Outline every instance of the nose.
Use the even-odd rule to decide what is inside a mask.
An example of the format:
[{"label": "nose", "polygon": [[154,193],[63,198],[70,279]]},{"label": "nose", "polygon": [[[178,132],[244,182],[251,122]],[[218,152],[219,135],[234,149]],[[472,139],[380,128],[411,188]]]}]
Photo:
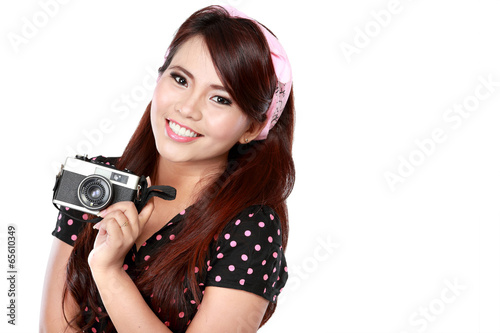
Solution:
[{"label": "nose", "polygon": [[183,117],[192,119],[196,121],[202,119],[201,104],[201,95],[197,94],[194,90],[190,92],[186,92],[182,98],[177,102],[175,106],[175,110],[180,113]]}]

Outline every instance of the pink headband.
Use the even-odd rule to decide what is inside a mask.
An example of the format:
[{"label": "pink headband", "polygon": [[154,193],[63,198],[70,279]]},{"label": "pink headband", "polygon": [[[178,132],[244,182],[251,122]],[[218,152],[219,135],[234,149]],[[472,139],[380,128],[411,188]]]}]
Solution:
[{"label": "pink headband", "polygon": [[266,139],[268,134],[271,129],[277,122],[282,113],[288,99],[292,85],[292,77],[291,66],[285,51],[284,49],[276,37],[271,34],[268,30],[259,23],[231,6],[223,5],[222,7],[228,11],[231,16],[235,17],[239,17],[251,20],[258,24],[266,38],[270,49],[273,63],[278,82],[272,101],[266,114],[267,116],[267,121],[265,126],[261,132],[256,138],[256,140],[261,140]]},{"label": "pink headband", "polygon": [[[232,17],[238,17],[248,19],[254,21],[261,29],[267,41],[269,46],[274,67],[278,82],[273,98],[266,114],[267,116],[266,124],[261,133],[257,136],[255,140],[261,140],[266,139],[268,134],[271,129],[277,122],[282,113],[288,99],[292,85],[292,77],[291,66],[285,51],[284,49],[276,37],[271,34],[268,30],[259,23],[231,6],[223,5],[219,7],[223,7]],[[165,55],[165,59],[168,57],[169,49]]]}]

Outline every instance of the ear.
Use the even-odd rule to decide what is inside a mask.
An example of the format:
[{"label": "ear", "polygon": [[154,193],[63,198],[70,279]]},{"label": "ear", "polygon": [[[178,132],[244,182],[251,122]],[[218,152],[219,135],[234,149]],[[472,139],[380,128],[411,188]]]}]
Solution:
[{"label": "ear", "polygon": [[249,126],[246,132],[244,132],[238,141],[242,144],[246,144],[252,141],[259,135],[266,124],[266,122],[261,123],[255,122],[257,121],[252,121],[249,125]]}]

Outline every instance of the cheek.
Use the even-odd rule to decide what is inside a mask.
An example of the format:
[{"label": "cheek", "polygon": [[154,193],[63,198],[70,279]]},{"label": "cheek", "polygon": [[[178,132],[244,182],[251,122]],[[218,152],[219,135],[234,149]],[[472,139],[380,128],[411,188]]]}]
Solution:
[{"label": "cheek", "polygon": [[235,115],[228,115],[216,117],[211,117],[210,122],[210,126],[213,137],[225,141],[229,140],[233,141],[237,141],[244,132],[246,130],[248,121],[244,115],[240,113],[241,114]]}]

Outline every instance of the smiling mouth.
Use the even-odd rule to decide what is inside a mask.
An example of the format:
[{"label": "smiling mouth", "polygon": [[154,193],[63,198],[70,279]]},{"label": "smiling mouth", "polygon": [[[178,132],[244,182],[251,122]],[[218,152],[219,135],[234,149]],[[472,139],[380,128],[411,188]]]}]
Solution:
[{"label": "smiling mouth", "polygon": [[202,135],[192,130],[185,127],[180,126],[179,124],[171,120],[167,119],[168,123],[168,125],[173,132],[177,135],[182,137],[186,137],[193,138],[202,136]]}]

